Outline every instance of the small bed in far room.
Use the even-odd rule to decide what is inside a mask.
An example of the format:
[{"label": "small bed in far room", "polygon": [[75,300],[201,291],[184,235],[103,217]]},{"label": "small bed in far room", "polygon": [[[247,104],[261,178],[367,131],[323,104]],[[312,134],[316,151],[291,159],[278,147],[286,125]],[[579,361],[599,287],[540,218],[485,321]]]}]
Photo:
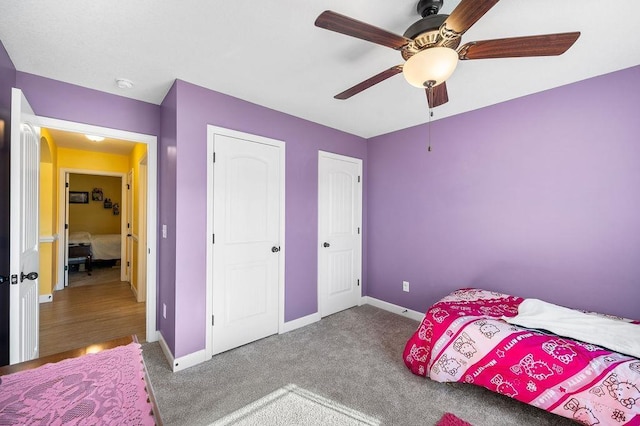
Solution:
[{"label": "small bed in far room", "polygon": [[91,248],[93,260],[116,260],[121,258],[121,234],[91,234]]},{"label": "small bed in far room", "polygon": [[640,322],[580,312],[560,307],[561,311],[584,315],[587,322],[593,319],[613,322],[614,329],[619,325],[632,332],[626,338],[605,342],[610,345],[622,346],[626,353],[614,352],[601,343],[590,343],[539,329],[527,328],[507,322],[517,321],[525,315],[518,310],[525,300],[520,297],[478,289],[468,288],[455,291],[430,307],[418,328],[406,344],[403,355],[405,364],[415,374],[427,377],[439,382],[462,382],[477,385],[586,425],[640,425],[640,360],[635,352],[640,345]]}]

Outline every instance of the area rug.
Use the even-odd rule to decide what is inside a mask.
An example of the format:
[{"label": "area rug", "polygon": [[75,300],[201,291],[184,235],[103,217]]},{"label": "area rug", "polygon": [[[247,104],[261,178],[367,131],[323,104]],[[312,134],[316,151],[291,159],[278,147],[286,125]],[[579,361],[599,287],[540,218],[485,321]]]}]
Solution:
[{"label": "area rug", "polygon": [[445,413],[442,417],[436,424],[436,426],[472,426],[471,424],[459,418],[451,413]]},{"label": "area rug", "polygon": [[301,425],[314,425],[353,426],[368,425],[375,426],[380,425],[380,421],[357,411],[292,384],[289,384],[211,424],[211,426],[234,425],[259,425],[263,426],[290,425],[294,424]]}]

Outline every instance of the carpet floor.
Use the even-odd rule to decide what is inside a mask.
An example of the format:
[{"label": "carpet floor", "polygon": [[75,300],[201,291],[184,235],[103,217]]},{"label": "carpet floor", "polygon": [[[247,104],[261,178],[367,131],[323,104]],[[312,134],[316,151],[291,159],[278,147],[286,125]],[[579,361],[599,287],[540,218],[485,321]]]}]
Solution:
[{"label": "carpet floor", "polygon": [[[276,393],[294,386],[318,397],[354,411],[381,425],[435,425],[447,411],[476,426],[525,425],[575,425],[571,421],[475,386],[466,384],[443,384],[413,375],[405,366],[402,359],[403,346],[419,324],[415,321],[368,305],[364,305],[335,314],[313,324],[284,334],[272,336],[215,356],[211,360],[177,373],[172,372],[157,342],[144,344],[143,353],[162,419],[166,425],[208,425],[243,411]],[[262,419],[259,424],[284,424]],[[307,421],[299,424],[312,425],[314,421]]]}]

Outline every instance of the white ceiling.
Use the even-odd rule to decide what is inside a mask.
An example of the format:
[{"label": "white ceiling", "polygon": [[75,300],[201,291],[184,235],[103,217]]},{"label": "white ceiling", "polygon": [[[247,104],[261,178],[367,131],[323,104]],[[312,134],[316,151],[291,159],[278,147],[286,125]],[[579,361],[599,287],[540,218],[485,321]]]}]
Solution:
[{"label": "white ceiling", "polygon": [[[261,1],[77,0],[54,1],[22,0],[3,2],[0,17],[0,38],[18,70],[158,104],[162,101],[173,81],[177,78],[261,105],[364,137],[371,137],[426,122],[428,118],[424,91],[409,86],[400,74],[344,101],[332,99],[334,95],[369,77],[403,61],[397,51],[315,27],[314,22],[321,11],[329,9],[399,34],[420,17],[414,12],[418,0],[330,0],[316,1],[282,0]],[[640,64],[640,37],[637,32],[640,4],[639,0],[534,0],[501,0],[463,36],[462,43],[477,40],[581,30],[582,35],[571,49],[562,56],[545,58],[492,59],[461,62],[447,83],[450,102],[434,110],[434,120]],[[132,90],[116,88],[115,78],[131,79],[136,84]],[[450,13],[460,0],[445,0],[441,13]],[[594,103],[598,89],[594,87]]]},{"label": "white ceiling", "polygon": [[47,129],[51,136],[57,147],[96,152],[100,152],[118,155],[129,155],[137,143],[128,141],[110,138],[105,138],[103,141],[97,142],[90,141],[84,134],[54,129]]}]

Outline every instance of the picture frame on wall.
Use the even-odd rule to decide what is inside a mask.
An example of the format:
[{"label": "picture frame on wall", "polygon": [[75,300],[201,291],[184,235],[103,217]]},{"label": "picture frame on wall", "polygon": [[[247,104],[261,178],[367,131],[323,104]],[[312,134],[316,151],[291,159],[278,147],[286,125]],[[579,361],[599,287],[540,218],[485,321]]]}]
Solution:
[{"label": "picture frame on wall", "polygon": [[69,191],[69,203],[72,204],[76,203],[83,204],[87,204],[89,201],[89,193],[87,192],[73,191]]},{"label": "picture frame on wall", "polygon": [[103,193],[102,188],[94,188],[92,191],[92,201],[103,201]]}]

